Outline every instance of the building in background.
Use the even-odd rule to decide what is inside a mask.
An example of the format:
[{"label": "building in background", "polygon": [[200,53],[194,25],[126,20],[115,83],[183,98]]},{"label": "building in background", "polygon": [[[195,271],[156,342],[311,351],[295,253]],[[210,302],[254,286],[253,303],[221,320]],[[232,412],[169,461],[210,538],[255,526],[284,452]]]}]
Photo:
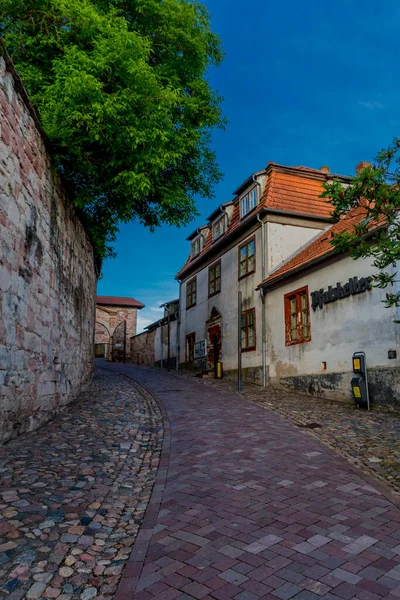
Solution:
[{"label": "building in background", "polygon": [[95,351],[96,357],[106,357],[111,360],[123,360],[124,354],[128,361],[130,357],[130,349],[129,338],[136,335],[137,325],[137,310],[143,309],[145,305],[133,298],[118,297],[112,296],[97,296],[96,301]]},{"label": "building in background", "polygon": [[[256,288],[276,266],[326,228],[329,222],[332,206],[320,196],[323,191],[323,184],[335,177],[345,184],[350,183],[351,177],[330,174],[328,166],[317,170],[301,167],[287,167],[270,162],[266,169],[254,173],[235,190],[233,200],[220,205],[209,217],[207,223],[197,229],[187,238],[190,244],[190,254],[185,264],[176,277],[180,283],[179,362],[189,369],[212,372],[220,360],[226,373],[236,373],[238,368],[238,331],[241,330],[241,355],[244,377],[265,384],[267,379],[266,348],[266,314],[263,308],[264,295]],[[239,316],[238,291],[242,293],[242,304]]]},{"label": "building in background", "polygon": [[179,299],[167,302],[163,305],[164,309],[164,314],[162,318],[146,327],[144,332],[135,336],[130,338],[130,353],[131,361],[137,364],[145,364],[153,366],[160,366],[170,368],[176,368],[176,361],[178,345],[178,328],[179,306]]}]

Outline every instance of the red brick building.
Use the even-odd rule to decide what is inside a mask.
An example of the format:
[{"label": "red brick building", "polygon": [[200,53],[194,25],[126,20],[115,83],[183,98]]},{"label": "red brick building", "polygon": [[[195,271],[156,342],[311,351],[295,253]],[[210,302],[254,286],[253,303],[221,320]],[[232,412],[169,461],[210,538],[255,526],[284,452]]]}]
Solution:
[{"label": "red brick building", "polygon": [[111,359],[118,360],[123,357],[124,347],[124,339],[126,339],[126,358],[129,359],[130,353],[130,348],[129,339],[136,334],[137,324],[137,310],[142,309],[145,305],[133,298],[106,296],[97,296],[96,305],[95,351],[97,357],[105,356]]}]

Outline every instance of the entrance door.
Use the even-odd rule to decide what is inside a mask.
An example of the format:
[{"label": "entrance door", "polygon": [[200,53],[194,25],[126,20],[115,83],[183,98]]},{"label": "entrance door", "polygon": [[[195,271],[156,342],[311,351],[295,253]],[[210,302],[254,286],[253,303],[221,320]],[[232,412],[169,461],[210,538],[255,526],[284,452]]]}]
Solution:
[{"label": "entrance door", "polygon": [[220,345],[218,336],[215,333],[213,336],[213,350],[214,370],[214,374],[217,379],[217,364],[219,360]]},{"label": "entrance door", "polygon": [[194,333],[188,334],[186,337],[186,362],[193,363],[194,359],[194,352],[195,338],[196,336],[195,331]]}]

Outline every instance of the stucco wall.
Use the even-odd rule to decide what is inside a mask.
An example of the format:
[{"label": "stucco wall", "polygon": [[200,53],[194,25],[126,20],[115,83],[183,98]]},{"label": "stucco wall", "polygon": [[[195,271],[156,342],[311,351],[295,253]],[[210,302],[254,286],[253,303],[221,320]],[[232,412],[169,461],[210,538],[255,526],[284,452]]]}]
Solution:
[{"label": "stucco wall", "polygon": [[[261,228],[259,224],[249,229],[246,235],[239,236],[234,246],[228,249],[222,254],[197,272],[197,305],[186,311],[186,285],[194,275],[185,278],[181,285],[180,363],[186,363],[186,335],[196,332],[196,342],[207,338],[208,322],[214,306],[221,314],[222,343],[220,359],[223,363],[224,373],[227,375],[236,373],[238,366],[238,291],[242,291],[242,303],[243,311],[254,307],[256,315],[256,349],[242,353],[243,378],[262,383],[262,313],[263,307],[260,294],[256,288],[262,280],[262,244]],[[276,265],[313,237],[326,224],[283,216],[272,216],[272,222],[267,221],[265,228],[265,269]],[[256,245],[256,268],[254,273],[238,281],[238,246],[250,239],[254,234]],[[208,299],[208,268],[218,260],[221,260],[221,292]],[[204,368],[204,362],[199,361],[199,369]]]},{"label": "stucco wall", "polygon": [[[354,261],[347,257],[326,262],[314,270],[283,284],[271,291],[267,292],[266,301],[267,329],[267,358],[271,383],[306,392],[347,399],[351,399],[352,356],[355,351],[365,351],[367,359],[373,398],[376,402],[391,404],[400,403],[400,380],[399,325],[395,324],[396,310],[386,308],[382,302],[387,290],[374,289],[327,304],[321,309],[312,310],[310,301],[311,341],[290,346],[285,346],[284,295],[307,285],[309,294],[339,282],[343,285],[351,276],[366,277],[374,271],[368,259]],[[398,358],[394,360],[388,358],[388,350],[398,350]],[[383,375],[387,368],[391,373],[390,377]]]},{"label": "stucco wall", "polygon": [[[161,360],[161,355],[165,365],[167,364],[168,354],[168,325],[164,324],[156,329],[154,344],[154,352],[156,364],[159,364]],[[170,359],[171,363],[175,364],[177,340],[177,320],[170,321]]]},{"label": "stucco wall", "polygon": [[308,227],[290,224],[294,220],[289,218],[287,223],[269,222],[266,224],[268,244],[267,261],[267,273],[276,267],[292,254],[309,241],[315,236],[321,232],[321,227],[317,228],[311,226],[312,222],[308,223]]},{"label": "stucco wall", "polygon": [[59,180],[55,174],[28,100],[16,74],[6,70],[5,60],[0,56],[0,348],[0,442],[5,441],[23,432],[32,430],[49,419],[59,410],[74,399],[82,388],[89,384],[92,375],[96,277],[91,243],[75,214]]}]

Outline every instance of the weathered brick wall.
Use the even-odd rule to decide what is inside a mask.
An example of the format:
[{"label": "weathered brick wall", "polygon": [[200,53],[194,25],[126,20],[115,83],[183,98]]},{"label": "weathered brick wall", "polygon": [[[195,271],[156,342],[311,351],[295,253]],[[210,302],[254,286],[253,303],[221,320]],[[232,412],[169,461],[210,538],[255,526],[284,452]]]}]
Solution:
[{"label": "weathered brick wall", "polygon": [[96,276],[91,243],[75,214],[51,163],[38,122],[18,77],[11,65],[0,56],[0,339],[0,443],[23,432],[32,430],[51,418],[55,413],[75,398],[81,389],[91,381],[93,367],[93,342]]}]

